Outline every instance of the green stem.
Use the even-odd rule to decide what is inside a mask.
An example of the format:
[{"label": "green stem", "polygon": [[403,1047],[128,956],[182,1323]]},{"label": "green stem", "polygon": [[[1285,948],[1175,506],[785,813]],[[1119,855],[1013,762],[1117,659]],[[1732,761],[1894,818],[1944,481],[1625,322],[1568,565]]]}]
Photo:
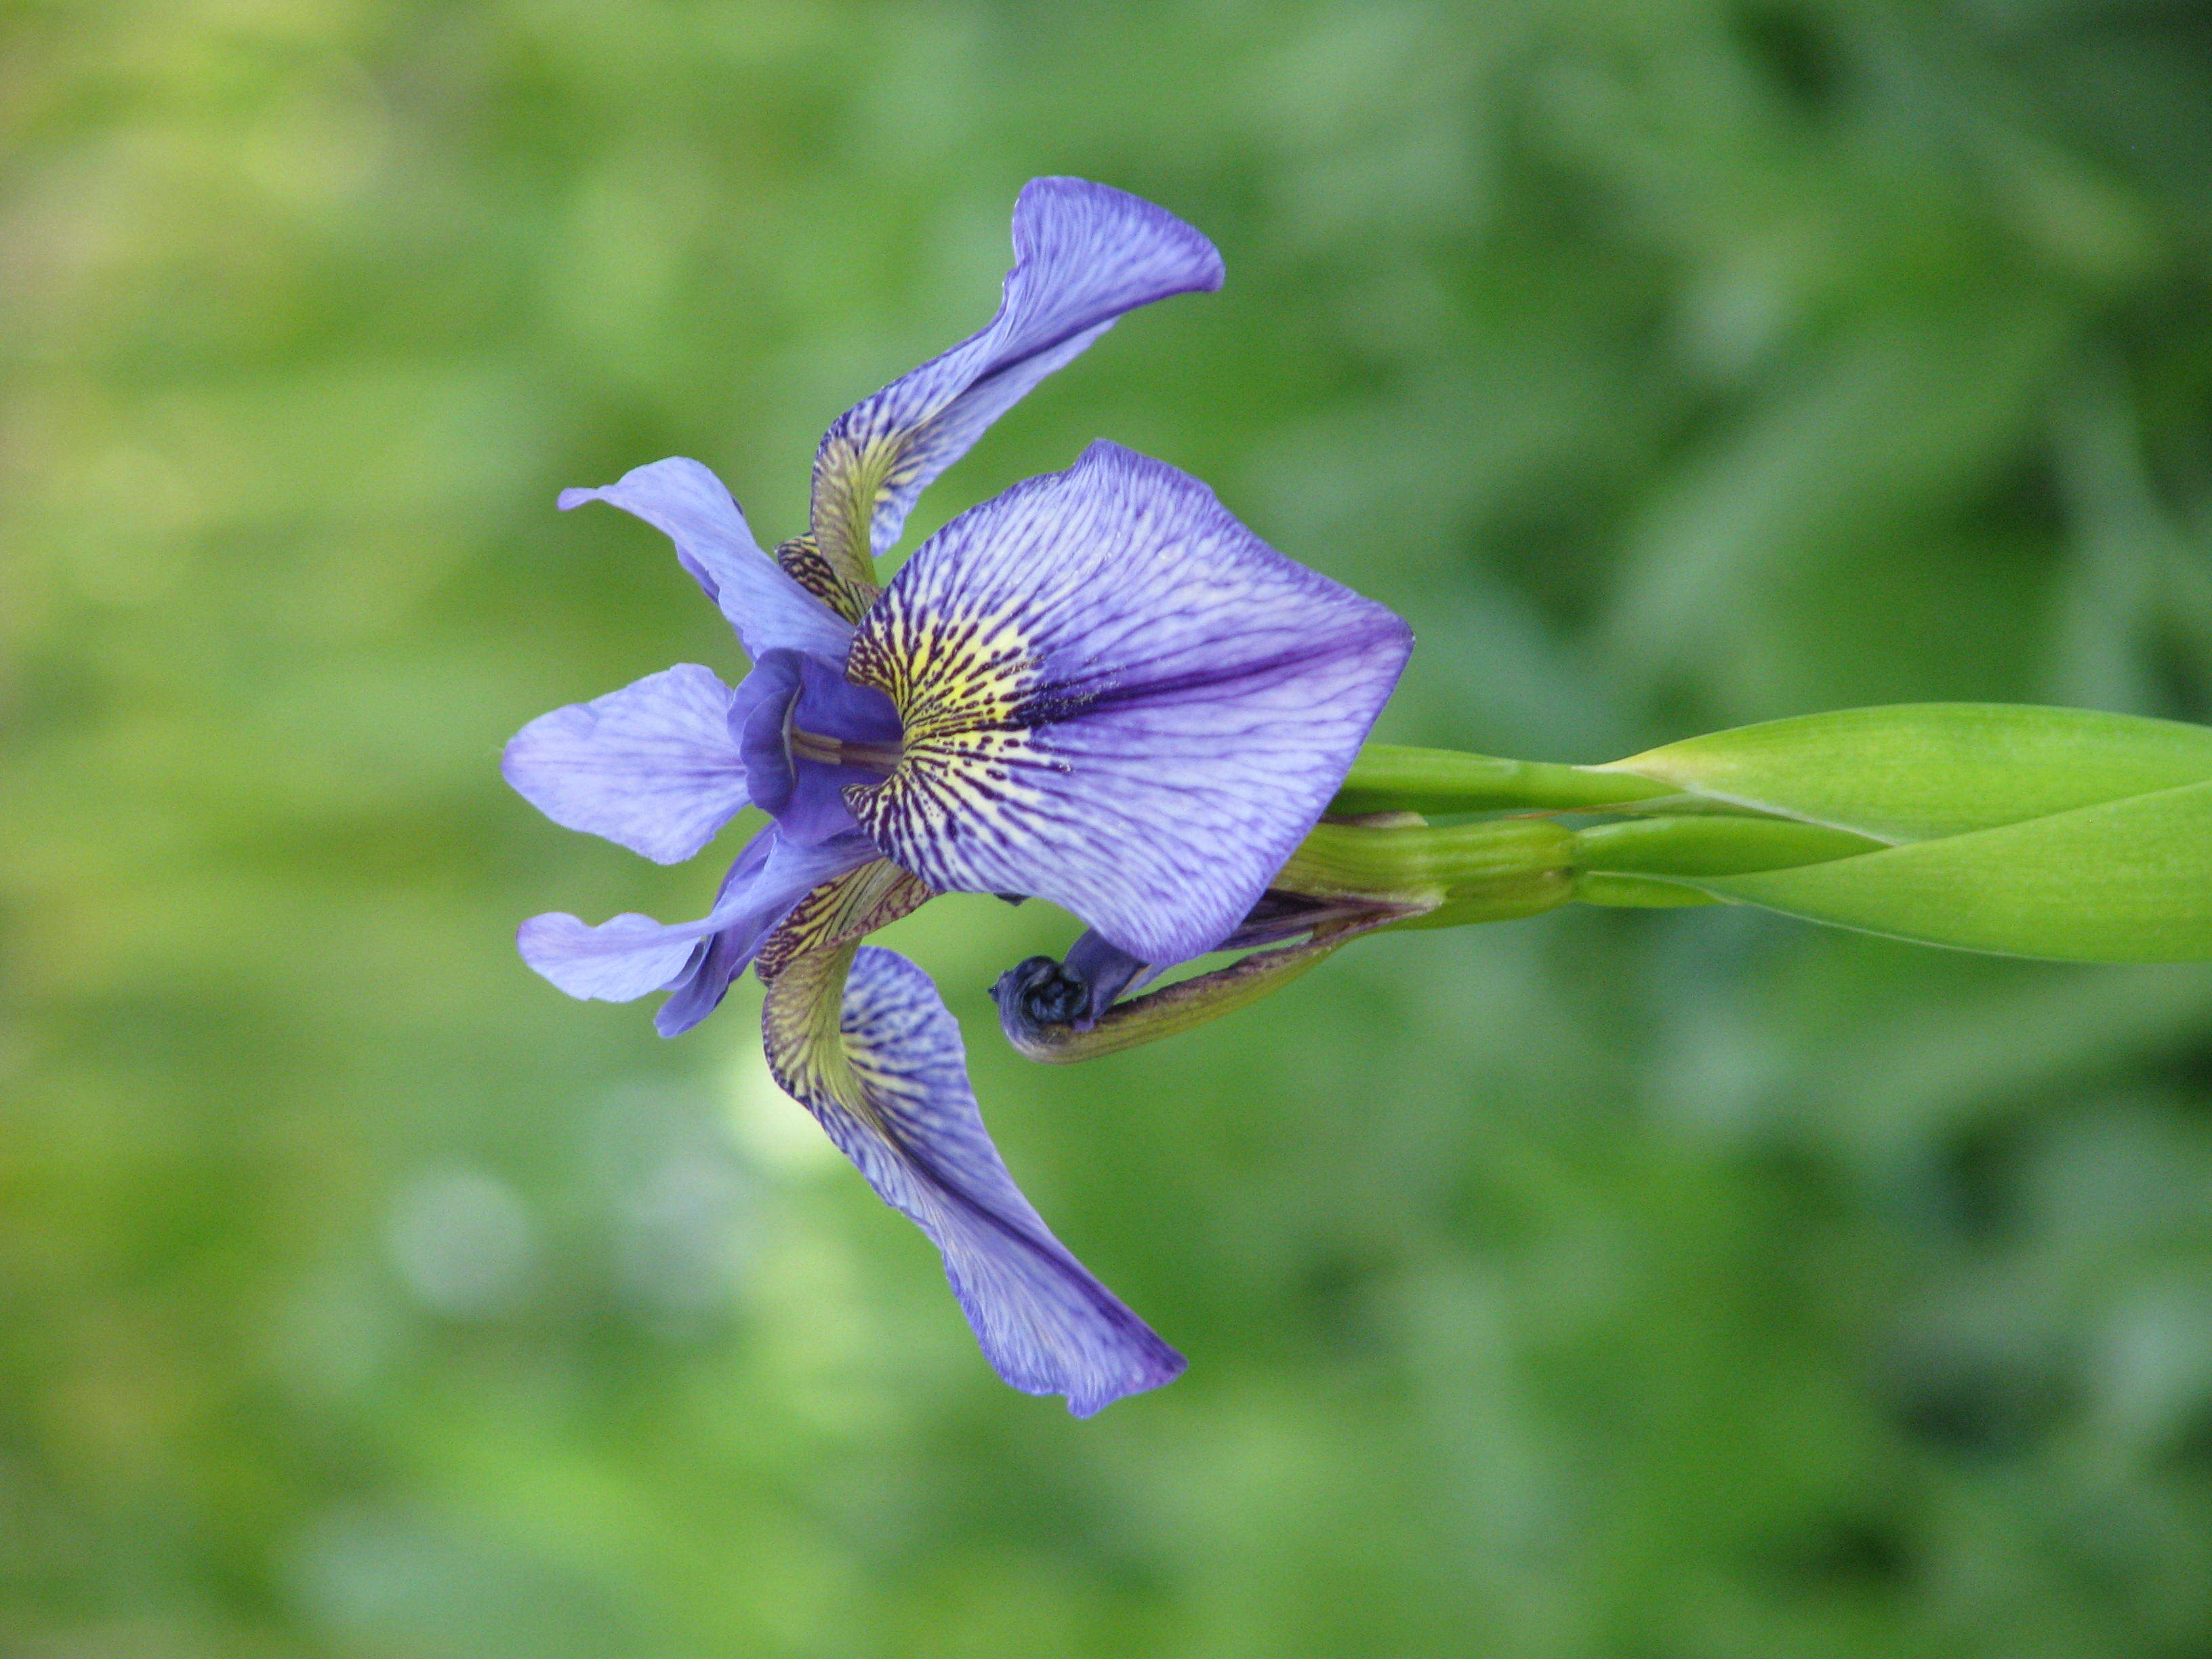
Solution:
[{"label": "green stem", "polygon": [[1631,775],[1555,763],[1524,762],[1455,751],[1370,744],[1360,751],[1331,808],[1332,814],[1351,816],[1395,811],[1440,813],[1518,809],[1541,811],[1601,811],[1680,795],[1679,787]]}]

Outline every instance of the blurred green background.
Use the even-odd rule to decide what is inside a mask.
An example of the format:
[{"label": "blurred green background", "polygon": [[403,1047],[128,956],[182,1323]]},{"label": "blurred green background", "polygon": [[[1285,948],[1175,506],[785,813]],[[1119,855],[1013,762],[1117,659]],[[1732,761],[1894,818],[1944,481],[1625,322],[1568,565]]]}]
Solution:
[{"label": "blurred green background", "polygon": [[1025,1066],[999,1039],[982,986],[1074,924],[978,898],[938,902],[897,930],[967,1024],[978,1089],[1011,1164],[1064,1238],[1192,1359],[1186,1379],[1083,1425],[988,1374],[919,1236],[874,1200],[761,1069],[750,985],[692,1036],[659,1042],[645,1007],[571,1004],[521,968],[510,932],[534,911],[702,913],[720,860],[666,871],[543,821],[498,781],[498,746],[526,718],[684,659],[738,672],[733,643],[653,532],[608,509],[556,517],[554,492],[676,453],[715,465],[770,538],[799,528],[812,442],[837,410],[988,317],[1022,180],[1069,171],[1158,199],[1222,246],[1228,289],[1138,313],[1018,409],[925,501],[915,532],[1107,434],[1197,471],[1270,541],[1407,615],[1422,642],[1382,737],[1574,761],[1769,715],[1893,699],[2027,699],[2212,718],[2212,7],[2135,0],[995,3],[986,0],[14,0],[0,15],[0,452],[7,699],[0,840],[0,1651],[11,1659],[949,1659],[2212,1656],[2212,972],[1977,960],[1729,912],[1596,913],[1366,942],[1254,1011],[1159,1046],[1065,1070]]}]

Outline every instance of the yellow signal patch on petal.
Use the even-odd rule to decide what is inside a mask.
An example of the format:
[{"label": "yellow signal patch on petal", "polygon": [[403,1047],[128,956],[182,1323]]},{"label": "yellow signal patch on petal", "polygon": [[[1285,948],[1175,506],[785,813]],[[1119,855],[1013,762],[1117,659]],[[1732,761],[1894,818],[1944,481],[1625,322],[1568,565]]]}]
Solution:
[{"label": "yellow signal patch on petal", "polygon": [[799,584],[850,622],[858,622],[881,589],[872,580],[844,573],[823,554],[816,538],[811,534],[792,538],[778,545],[774,556],[778,565]]},{"label": "yellow signal patch on petal", "polygon": [[936,893],[927,883],[889,861],[878,859],[817,886],[799,901],[763,945],[757,959],[757,974],[765,982],[774,982],[799,956],[828,951],[855,940],[911,913]]},{"label": "yellow signal patch on petal", "polygon": [[762,948],[755,969],[769,989],[763,1009],[763,1036],[770,1067],[780,1085],[797,1098],[832,1098],[859,1115],[868,1116],[866,1097],[851,1073],[839,1021],[843,989],[858,943],[868,933],[909,914],[935,895],[926,883],[888,861],[878,859],[815,888],[800,901]]},{"label": "yellow signal patch on petal", "polygon": [[1042,671],[1030,637],[1011,615],[949,615],[894,607],[876,613],[872,626],[856,642],[847,667],[849,679],[885,692],[899,712],[904,732],[898,767],[882,785],[857,787],[848,793],[848,804],[871,835],[894,822],[931,835],[956,835],[988,827],[997,809],[1011,800],[1034,799],[1038,793],[1023,775],[1040,769],[1065,773],[1068,764],[1037,744],[1031,728],[1038,721]]},{"label": "yellow signal patch on petal", "polygon": [[831,428],[817,456],[813,474],[811,526],[816,550],[830,571],[843,582],[872,586],[875,572],[872,530],[877,514],[910,479],[914,466],[910,429],[868,434]]},{"label": "yellow signal patch on petal", "polygon": [[769,983],[763,1012],[764,1048],[772,1076],[785,1092],[801,1101],[831,1100],[874,1126],[865,1091],[854,1073],[839,1023],[843,989],[858,944],[856,939],[830,949],[803,951],[789,961]]}]

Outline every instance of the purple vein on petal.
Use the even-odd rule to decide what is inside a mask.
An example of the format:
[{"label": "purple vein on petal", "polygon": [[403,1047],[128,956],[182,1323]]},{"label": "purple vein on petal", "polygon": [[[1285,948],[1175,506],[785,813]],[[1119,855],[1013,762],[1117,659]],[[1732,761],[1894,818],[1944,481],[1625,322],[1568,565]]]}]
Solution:
[{"label": "purple vein on petal", "polygon": [[1203,952],[1236,927],[1331,798],[1404,666],[1412,635],[1389,610],[1283,556],[1243,527],[1196,478],[1114,445],[1097,443],[1069,471],[1031,479],[954,520],[918,550],[864,619],[848,672],[890,695],[906,722],[904,760],[885,785],[851,793],[856,817],[889,854],[940,890],[1031,893],[1070,908],[1115,945],[1149,963],[1170,964]]}]

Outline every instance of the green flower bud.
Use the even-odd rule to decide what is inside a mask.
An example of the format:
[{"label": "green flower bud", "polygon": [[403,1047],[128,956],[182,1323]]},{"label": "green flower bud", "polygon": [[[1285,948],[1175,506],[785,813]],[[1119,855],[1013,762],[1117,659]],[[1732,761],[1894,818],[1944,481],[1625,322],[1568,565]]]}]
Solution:
[{"label": "green flower bud", "polygon": [[[1976,951],[2079,961],[2143,962],[2212,959],[2212,729],[2097,711],[2002,705],[1929,704],[1833,711],[1692,738],[1597,769],[1679,790],[1705,805],[1799,820],[1795,829],[1855,833],[1861,843],[1769,865],[1698,866],[1686,842],[1640,866],[1595,850],[1609,836],[1626,848],[1656,826],[1621,823],[1582,833],[1583,854],[1724,901],[1751,902],[1807,920]],[[1723,860],[1728,837],[1776,837],[1781,825],[1747,817],[1700,821]],[[1632,902],[1601,888],[1581,895],[1601,902]]]}]

